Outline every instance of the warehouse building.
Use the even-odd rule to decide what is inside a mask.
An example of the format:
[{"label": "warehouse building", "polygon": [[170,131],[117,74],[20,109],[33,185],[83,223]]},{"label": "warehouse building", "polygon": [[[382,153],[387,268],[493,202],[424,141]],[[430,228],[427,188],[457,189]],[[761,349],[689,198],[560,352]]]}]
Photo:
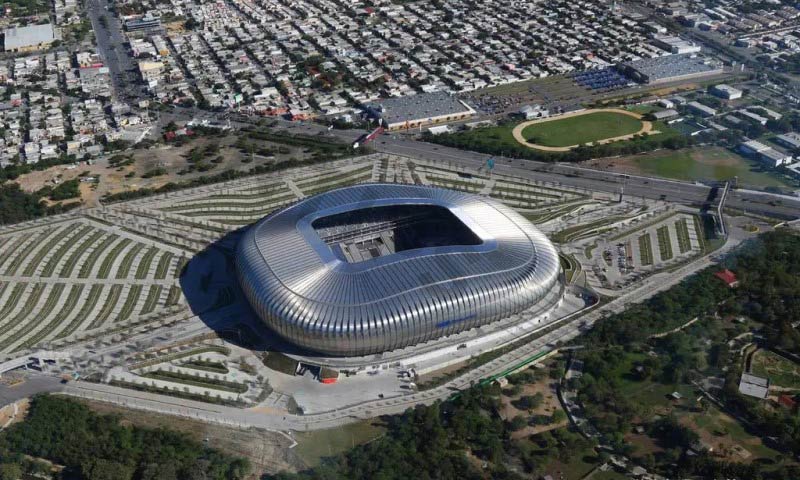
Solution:
[{"label": "warehouse building", "polygon": [[644,59],[620,64],[620,69],[627,75],[640,83],[655,84],[698,78],[716,75],[723,73],[723,69],[721,65],[710,61],[704,58],[686,54],[680,54]]},{"label": "warehouse building", "polygon": [[456,97],[445,92],[433,92],[409,96],[386,99],[377,104],[368,105],[366,109],[368,116],[382,119],[387,130],[395,130],[421,128],[439,124],[468,119],[475,114],[474,110]]},{"label": "warehouse building", "polygon": [[673,54],[687,54],[698,53],[702,50],[700,46],[676,36],[662,35],[656,35],[653,39],[653,44]]},{"label": "warehouse building", "polygon": [[665,120],[674,118],[679,116],[679,112],[673,109],[667,109],[652,113],[653,117],[657,120]]},{"label": "warehouse building", "polygon": [[717,114],[717,110],[713,108],[696,101],[692,101],[687,104],[687,108],[694,113],[699,115],[703,117],[712,117]]},{"label": "warehouse building", "polygon": [[711,87],[710,93],[721,98],[728,100],[733,100],[741,98],[743,94],[743,91],[733,87],[726,84],[721,84]]},{"label": "warehouse building", "polygon": [[9,28],[4,31],[4,51],[9,52],[29,52],[47,48],[60,38],[58,31],[54,28],[52,24],[43,24],[20,27]]},{"label": "warehouse building", "polygon": [[792,160],[792,156],[774,149],[760,142],[754,140],[750,140],[740,144],[738,149],[741,153],[754,159],[770,167],[776,167],[790,164]]},{"label": "warehouse building", "polygon": [[800,149],[800,133],[794,132],[790,132],[776,136],[774,140],[780,145],[791,149],[796,150]]}]

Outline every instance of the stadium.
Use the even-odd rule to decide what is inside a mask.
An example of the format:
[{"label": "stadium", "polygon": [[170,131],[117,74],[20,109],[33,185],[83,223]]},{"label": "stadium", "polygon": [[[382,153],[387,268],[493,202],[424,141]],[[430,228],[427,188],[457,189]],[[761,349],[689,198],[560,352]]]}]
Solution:
[{"label": "stadium", "polygon": [[354,357],[394,350],[472,329],[532,308],[543,313],[557,306],[565,289],[558,254],[549,240],[521,215],[492,199],[439,188],[393,184],[369,184],[342,188],[313,196],[264,218],[247,231],[237,247],[236,262],[239,281],[252,307],[267,326],[291,343],[324,355]]}]

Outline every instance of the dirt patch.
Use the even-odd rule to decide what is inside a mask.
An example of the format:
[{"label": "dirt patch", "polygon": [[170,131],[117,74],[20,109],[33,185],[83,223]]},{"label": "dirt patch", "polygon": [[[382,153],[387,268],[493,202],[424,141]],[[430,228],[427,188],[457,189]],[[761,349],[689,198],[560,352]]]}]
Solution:
[{"label": "dirt patch", "polygon": [[469,360],[465,360],[448,366],[438,370],[420,375],[417,380],[417,385],[421,387],[428,383],[435,381],[443,377],[451,374],[466,366],[469,362]]},{"label": "dirt patch", "polygon": [[289,448],[291,441],[280,434],[255,429],[243,430],[229,428],[178,417],[122,408],[114,405],[92,401],[84,401],[93,411],[104,414],[116,414],[123,424],[151,428],[165,428],[186,434],[191,438],[232,455],[248,458],[253,466],[254,479],[264,474],[273,474],[283,471],[295,472],[303,468],[303,464]]},{"label": "dirt patch", "polygon": [[635,445],[634,456],[642,456],[659,452],[664,451],[664,449],[657,445],[654,439],[644,434],[628,433],[624,438],[627,444]]},{"label": "dirt patch", "polygon": [[30,404],[28,399],[23,399],[11,404],[7,405],[0,409],[0,430],[13,424],[22,421],[27,414]]},{"label": "dirt patch", "polygon": [[655,96],[663,96],[678,92],[695,90],[701,88],[700,84],[694,83],[689,83],[685,84],[682,84],[675,86],[652,90],[648,93]]},{"label": "dirt patch", "polygon": [[[45,186],[53,186],[58,182],[74,179],[83,173],[100,179],[96,184],[87,183],[80,186],[83,202],[90,207],[99,205],[98,201],[104,194],[135,190],[142,188],[157,188],[171,182],[185,182],[199,177],[217,174],[227,170],[249,170],[253,167],[292,159],[306,159],[312,154],[302,148],[255,140],[249,142],[256,146],[270,148],[276,152],[273,158],[243,153],[236,147],[237,135],[197,137],[183,145],[158,145],[151,148],[134,150],[120,155],[133,157],[134,162],[129,165],[119,166],[110,166],[108,160],[118,154],[112,154],[93,160],[91,164],[82,161],[72,165],[55,166],[41,171],[34,171],[21,176],[15,180],[23,190],[30,192],[38,190]],[[187,158],[189,151],[194,148],[201,150],[211,144],[218,145],[219,150],[204,158],[203,162],[208,167],[214,167],[204,171],[196,170],[189,172],[190,163]],[[156,169],[163,169],[166,174],[145,178],[141,176]],[[220,162],[215,164],[212,159]]]},{"label": "dirt patch", "polygon": [[[501,398],[502,406],[499,413],[504,420],[510,420],[519,415],[530,417],[536,415],[543,415],[552,416],[554,412],[562,408],[558,399],[556,389],[556,382],[551,379],[545,379],[537,383],[524,385],[520,394],[510,397],[503,395]],[[511,434],[512,438],[519,439],[535,434],[559,428],[566,425],[569,421],[565,419],[561,422],[544,425],[530,425]],[[512,403],[523,396],[533,396],[540,392],[544,398],[540,406],[530,411],[517,409]]]},{"label": "dirt patch", "polygon": [[720,427],[719,432],[715,434],[716,429],[713,424],[704,428],[698,425],[695,416],[684,416],[679,419],[679,423],[690,428],[698,434],[702,442],[711,447],[713,455],[727,461],[748,463],[760,456],[755,453],[764,448],[760,438],[753,436],[741,441],[736,440],[726,431],[726,427],[738,428],[738,423],[732,418],[720,411],[715,414],[703,414],[707,416],[713,416],[714,423]]}]

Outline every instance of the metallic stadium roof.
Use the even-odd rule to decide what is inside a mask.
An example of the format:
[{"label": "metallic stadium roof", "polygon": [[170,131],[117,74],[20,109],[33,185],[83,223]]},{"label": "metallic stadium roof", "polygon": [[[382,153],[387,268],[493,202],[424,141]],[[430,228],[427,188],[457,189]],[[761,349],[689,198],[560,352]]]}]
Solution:
[{"label": "metallic stadium roof", "polygon": [[[366,184],[334,190],[307,199],[263,219],[247,231],[238,247],[236,262],[241,285],[252,306],[269,327],[294,344],[329,355],[356,356],[392,350],[473,328],[514,314],[547,298],[561,297],[560,264],[555,247],[531,223],[511,209],[489,198],[432,187],[391,184]],[[401,251],[400,243],[417,229],[431,246],[412,244]],[[429,216],[422,220],[397,216],[418,210]],[[469,230],[469,238],[447,237],[463,227]],[[341,226],[340,218],[350,219],[351,224]],[[323,228],[317,226],[327,222],[336,226]],[[343,251],[355,252],[345,259]]]}]

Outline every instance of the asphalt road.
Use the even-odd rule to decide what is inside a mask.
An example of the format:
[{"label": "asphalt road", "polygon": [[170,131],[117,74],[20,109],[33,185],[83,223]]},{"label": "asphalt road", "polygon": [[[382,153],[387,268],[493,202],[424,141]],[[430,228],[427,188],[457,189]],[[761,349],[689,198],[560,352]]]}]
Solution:
[{"label": "asphalt road", "polygon": [[[136,66],[130,54],[125,46],[125,36],[122,30],[122,26],[117,16],[112,14],[108,10],[110,4],[108,0],[89,0],[86,8],[94,31],[97,44],[97,49],[110,73],[115,94],[123,99],[135,101],[146,97],[138,80],[138,73],[135,72]],[[106,20],[104,27],[100,20],[104,15]]]},{"label": "asphalt road", "polygon": [[60,379],[56,377],[31,373],[33,374],[28,375],[23,383],[14,386],[0,385],[0,406],[7,405],[25,398],[28,398],[36,394],[58,392],[63,390],[64,385],[60,384]]}]

